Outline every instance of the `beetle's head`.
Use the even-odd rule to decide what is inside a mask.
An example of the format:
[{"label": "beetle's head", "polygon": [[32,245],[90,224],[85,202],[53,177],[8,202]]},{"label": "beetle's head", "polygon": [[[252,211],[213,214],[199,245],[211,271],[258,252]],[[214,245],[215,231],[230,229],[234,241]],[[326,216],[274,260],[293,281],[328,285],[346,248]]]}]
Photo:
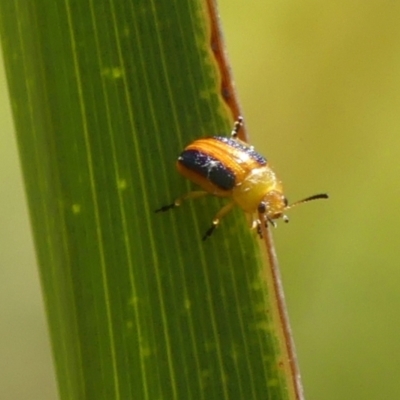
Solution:
[{"label": "beetle's head", "polygon": [[270,190],[264,197],[262,201],[258,204],[258,213],[265,215],[266,219],[270,220],[277,219],[283,217],[283,211],[288,207],[288,202],[286,198],[280,190]]}]

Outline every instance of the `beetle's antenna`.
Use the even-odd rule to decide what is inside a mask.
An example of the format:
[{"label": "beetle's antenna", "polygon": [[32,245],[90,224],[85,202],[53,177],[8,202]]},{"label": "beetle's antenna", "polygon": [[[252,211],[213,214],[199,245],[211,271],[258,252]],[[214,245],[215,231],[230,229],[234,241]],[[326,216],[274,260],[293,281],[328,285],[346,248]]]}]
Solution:
[{"label": "beetle's antenna", "polygon": [[285,207],[285,211],[286,210],[290,209],[300,204],[308,202],[313,200],[322,199],[327,199],[329,198],[328,194],[324,193],[320,193],[322,194],[317,194],[295,202]]},{"label": "beetle's antenna", "polygon": [[240,129],[243,125],[243,118],[242,116],[238,116],[236,121],[235,122],[231,133],[231,137],[234,139],[236,139],[240,130]]}]

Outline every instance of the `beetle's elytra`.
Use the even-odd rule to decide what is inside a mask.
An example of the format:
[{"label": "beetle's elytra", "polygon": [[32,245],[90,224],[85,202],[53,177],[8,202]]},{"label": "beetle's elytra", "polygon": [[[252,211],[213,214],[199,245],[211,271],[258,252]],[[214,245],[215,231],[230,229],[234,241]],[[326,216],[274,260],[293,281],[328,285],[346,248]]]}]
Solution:
[{"label": "beetle's elytra", "polygon": [[179,156],[176,165],[178,170],[182,175],[201,187],[203,191],[192,191],[178,198],[171,204],[162,207],[155,212],[163,212],[181,205],[184,200],[197,198],[209,194],[220,197],[224,197],[232,199],[215,216],[210,227],[203,236],[203,240],[210,236],[219,224],[222,217],[237,205],[251,216],[252,224],[261,237],[261,224],[269,222],[275,226],[274,220],[282,217],[288,223],[288,217],[284,215],[284,211],[302,203],[318,199],[325,199],[329,196],[324,193],[311,196],[290,205],[283,193],[282,184],[264,157],[255,151],[253,147],[237,138],[238,133],[243,123],[243,118],[239,116],[235,123],[230,137],[215,136],[196,140],[187,146]]}]

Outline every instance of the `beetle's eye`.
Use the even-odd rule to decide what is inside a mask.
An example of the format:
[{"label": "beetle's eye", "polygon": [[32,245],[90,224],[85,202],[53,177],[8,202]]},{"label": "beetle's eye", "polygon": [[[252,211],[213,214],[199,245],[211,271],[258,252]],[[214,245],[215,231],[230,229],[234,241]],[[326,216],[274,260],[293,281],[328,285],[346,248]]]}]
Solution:
[{"label": "beetle's eye", "polygon": [[283,197],[284,206],[287,207],[289,203],[287,198],[285,197]]},{"label": "beetle's eye", "polygon": [[264,214],[266,211],[266,206],[265,202],[261,202],[258,206],[258,211],[260,214]]}]

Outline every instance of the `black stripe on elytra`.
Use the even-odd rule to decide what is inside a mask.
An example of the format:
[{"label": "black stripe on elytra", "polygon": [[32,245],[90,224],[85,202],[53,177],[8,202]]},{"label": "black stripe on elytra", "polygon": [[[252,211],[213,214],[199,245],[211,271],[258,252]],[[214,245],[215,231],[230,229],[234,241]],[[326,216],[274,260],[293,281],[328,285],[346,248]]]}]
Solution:
[{"label": "black stripe on elytra", "polygon": [[254,148],[245,144],[241,143],[236,140],[231,138],[218,136],[214,136],[213,139],[217,140],[226,144],[234,148],[244,152],[251,158],[261,165],[266,165],[267,163],[267,159],[254,150]]},{"label": "black stripe on elytra", "polygon": [[188,169],[195,172],[211,182],[220,189],[229,190],[235,186],[235,177],[234,173],[221,162],[215,158],[200,151],[190,149],[182,152],[178,159],[181,164]]}]

